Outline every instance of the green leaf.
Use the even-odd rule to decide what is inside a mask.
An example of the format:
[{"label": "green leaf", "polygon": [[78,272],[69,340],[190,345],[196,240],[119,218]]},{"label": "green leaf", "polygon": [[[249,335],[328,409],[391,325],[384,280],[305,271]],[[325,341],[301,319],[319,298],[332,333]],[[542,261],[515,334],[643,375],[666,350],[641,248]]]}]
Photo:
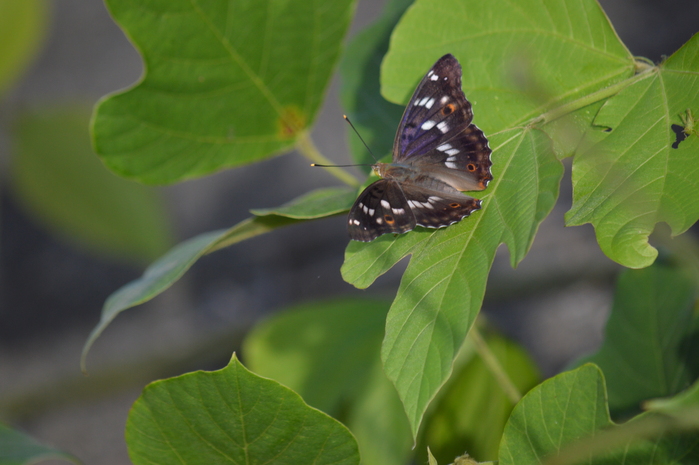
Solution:
[{"label": "green leaf", "polygon": [[[385,6],[381,17],[354,37],[347,47],[340,65],[341,84],[340,95],[342,105],[358,132],[379,158],[391,153],[394,136],[404,108],[391,103],[384,99],[380,92],[379,77],[381,62],[388,49],[390,35],[401,15],[414,0],[392,0]],[[348,137],[349,143],[354,160],[358,163],[375,163],[374,158],[370,155],[357,135],[351,132]]]},{"label": "green leaf", "polygon": [[356,436],[364,465],[402,465],[409,459],[412,444],[407,420],[395,390],[382,371],[379,355],[385,317],[388,307],[387,302],[362,299],[343,299],[299,305],[273,316],[253,329],[244,342],[243,351],[249,366],[257,373],[274,379],[296,391],[311,405],[343,421]]},{"label": "green leaf", "polygon": [[196,372],[153,383],[146,387],[131,409],[126,426],[126,438],[130,457],[135,465],[148,464],[260,464],[279,463],[304,465],[309,464],[359,464],[359,456],[356,443],[350,432],[340,423],[323,413],[306,405],[296,393],[274,381],[257,376],[246,369],[234,356],[228,366],[215,372]]},{"label": "green leaf", "polygon": [[298,137],[310,128],[318,112],[340,51],[340,47],[354,10],[354,0],[296,2],[288,0],[278,1],[213,0],[209,2],[108,0],[107,4],[114,18],[123,28],[143,56],[146,71],[142,80],[130,90],[105,98],[96,109],[93,128],[96,149],[107,165],[119,174],[149,183],[167,183],[261,160],[292,148]]},{"label": "green leaf", "polygon": [[659,418],[644,414],[621,426],[614,426],[609,417],[606,401],[604,379],[600,370],[592,364],[586,364],[578,369],[560,374],[546,381],[529,392],[515,408],[506,426],[500,448],[499,465],[538,465],[543,462],[552,465],[588,463],[592,465],[630,464],[669,464],[694,463],[699,457],[699,445],[694,434],[685,435],[672,433],[659,429],[651,431],[643,428]]},{"label": "green leaf", "polygon": [[9,427],[0,423],[0,465],[28,465],[41,462],[45,460],[61,460],[80,464],[79,460],[71,455],[41,444],[36,441],[32,438]]},{"label": "green leaf", "polygon": [[655,399],[644,403],[644,408],[654,412],[659,412],[668,415],[685,417],[686,414],[691,413],[691,419],[698,430],[699,428],[699,379],[691,387],[673,397],[662,399]]},{"label": "green leaf", "polygon": [[445,53],[452,53],[461,61],[463,72],[463,88],[474,109],[476,124],[488,134],[522,124],[550,109],[575,100],[631,76],[635,70],[633,58],[618,38],[604,13],[595,0],[519,0],[515,6],[508,0],[477,1],[447,0],[437,2],[418,0],[402,19],[392,36],[390,50],[384,61],[382,71],[382,91],[387,100],[406,103],[419,80],[434,62]]},{"label": "green leaf", "polygon": [[324,188],[315,190],[291,201],[277,208],[261,209],[254,209],[250,212],[257,216],[267,216],[274,215],[297,219],[316,219],[347,212],[351,207],[354,202],[356,195],[356,189],[345,187],[338,187],[336,188]]},{"label": "green leaf", "polygon": [[39,51],[45,37],[49,15],[46,0],[25,0],[21,1],[3,0],[0,3],[0,96],[13,85],[30,64]]},{"label": "green leaf", "polygon": [[643,270],[628,270],[621,275],[617,284],[612,311],[607,324],[604,343],[597,353],[584,359],[579,363],[592,362],[601,367],[607,381],[610,410],[616,415],[639,409],[641,402],[656,397],[671,396],[688,387],[699,375],[699,317],[694,307],[697,296],[697,286],[692,276],[685,270],[665,260],[659,260],[653,265]]},{"label": "green leaf", "polygon": [[140,264],[153,260],[166,251],[172,243],[171,228],[163,205],[155,190],[122,179],[107,170],[91,150],[88,132],[89,109],[80,107],[54,107],[26,113],[19,118],[15,126],[16,148],[12,163],[12,182],[13,192],[24,207],[45,226],[72,242],[96,252],[122,259],[129,259]]},{"label": "green leaf", "polygon": [[589,222],[594,225],[598,241],[603,251],[612,259],[628,267],[637,268],[648,266],[657,257],[657,250],[648,244],[648,237],[658,222],[667,222],[675,236],[685,231],[699,219],[699,166],[696,162],[696,155],[699,151],[699,138],[691,135],[676,148],[671,148],[677,137],[671,127],[675,124],[682,124],[681,116],[689,109],[695,115],[699,114],[699,33],[657,68],[653,68],[640,79],[607,101],[596,117],[594,124],[611,129],[600,141],[575,156],[573,169],[574,204],[566,217],[567,224],[576,225]]},{"label": "green leaf", "polygon": [[170,287],[203,255],[279,228],[306,220],[324,217],[346,210],[352,204],[348,189],[336,188],[328,188],[318,190],[300,197],[277,209],[258,210],[265,215],[249,218],[226,230],[219,230],[202,234],[179,244],[149,266],[145,271],[142,277],[127,284],[109,296],[103,307],[100,322],[92,331],[83,348],[81,360],[82,369],[86,372],[86,357],[93,343],[117,315],[123,311],[152,299]]},{"label": "green leaf", "polygon": [[[514,406],[484,363],[482,358],[472,353],[470,359],[454,373],[439,395],[425,421],[424,434],[421,438],[421,442],[429,445],[434,454],[444,463],[466,451],[477,460],[497,460],[498,448],[505,425]],[[534,363],[523,348],[495,333],[490,333],[486,339],[488,346],[520,393],[527,392],[539,382],[540,376]]]},{"label": "green leaf", "polygon": [[514,265],[527,253],[539,224],[554,206],[563,169],[551,149],[549,139],[539,131],[516,131],[507,138],[503,134],[492,138],[494,179],[483,199],[483,208],[467,219],[447,228],[434,231],[419,228],[410,233],[394,237],[385,235],[370,243],[350,242],[342,269],[344,279],[358,287],[365,287],[405,256],[412,254],[412,258],[404,275],[395,300],[388,315],[382,353],[386,373],[396,386],[415,434],[428,404],[451,373],[452,362],[480,308],[485,289],[486,278],[497,248],[502,241],[508,245]]}]

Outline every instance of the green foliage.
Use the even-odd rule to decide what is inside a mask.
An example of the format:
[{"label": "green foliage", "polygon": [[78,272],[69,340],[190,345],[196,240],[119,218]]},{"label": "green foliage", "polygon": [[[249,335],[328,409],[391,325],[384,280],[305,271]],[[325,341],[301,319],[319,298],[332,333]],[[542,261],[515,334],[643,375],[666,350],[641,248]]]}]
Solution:
[{"label": "green foliage", "polygon": [[142,81],[128,91],[107,97],[99,104],[94,117],[95,147],[107,166],[124,176],[150,183],[169,183],[260,160],[292,148],[298,137],[312,125],[323,98],[354,8],[353,0],[321,2],[219,0],[206,2],[167,1],[106,0],[110,11],[143,55],[146,72]]},{"label": "green foliage", "polygon": [[695,278],[682,268],[658,260],[657,264],[642,270],[628,270],[622,274],[617,285],[614,304],[606,329],[604,343],[596,354],[586,358],[581,363],[592,362],[598,365],[605,374],[609,391],[609,405],[613,414],[622,414],[639,409],[642,401],[656,397],[672,396],[683,390],[699,377],[699,316],[694,309],[699,289]]},{"label": "green foliage", "polygon": [[154,190],[120,178],[108,171],[92,152],[88,132],[89,110],[79,107],[57,107],[25,113],[17,122],[14,133],[16,140],[12,168],[13,192],[26,209],[47,226],[73,242],[99,253],[142,264],[154,260],[172,245],[172,234],[162,203]]},{"label": "green foliage", "polygon": [[30,437],[24,434],[10,428],[0,423],[0,465],[28,465],[51,459],[64,461],[79,464],[80,462],[74,457],[68,454],[39,443]]},{"label": "green foliage", "polygon": [[343,425],[321,412],[306,405],[297,394],[274,381],[256,376],[243,367],[234,355],[228,366],[216,372],[196,372],[150,384],[132,407],[127,423],[126,435],[131,460],[136,464],[239,464],[293,463],[336,464],[359,464],[359,457],[355,440]]},{"label": "green foliage", "polygon": [[[463,89],[473,105],[476,123],[490,137],[494,178],[482,197],[482,209],[460,223],[438,230],[422,230],[348,245],[341,274],[349,283],[364,289],[405,257],[411,257],[392,305],[366,300],[342,300],[303,305],[261,324],[246,341],[245,352],[253,369],[294,389],[311,405],[345,422],[355,436],[365,464],[401,464],[409,460],[415,440],[431,447],[442,462],[460,454],[454,463],[467,463],[464,447],[478,459],[499,459],[501,464],[556,463],[689,463],[699,460],[697,406],[695,280],[667,262],[621,277],[604,347],[589,363],[535,386],[513,410],[495,374],[499,369],[523,392],[538,380],[532,364],[519,348],[492,334],[488,339],[494,360],[479,356],[464,342],[479,313],[496,248],[506,243],[514,267],[526,256],[539,226],[555,205],[563,173],[562,158],[572,157],[573,205],[566,218],[567,224],[593,223],[601,249],[613,260],[632,268],[648,267],[658,254],[647,240],[657,222],[667,222],[675,235],[687,230],[699,217],[699,152],[694,117],[699,111],[699,34],[658,67],[630,55],[595,0],[494,0],[487,2],[472,0],[394,0],[376,23],[355,37],[342,59],[342,101],[379,156],[389,152],[401,108],[380,98],[377,83],[388,101],[405,103],[420,78],[440,55],[451,52],[463,63]],[[95,145],[106,164],[122,175],[153,183],[171,182],[258,160],[294,147],[305,156],[323,163],[308,135],[338,55],[353,6],[351,2],[184,2],[109,0],[110,10],[143,54],[146,70],[143,80],[129,91],[106,98],[96,110],[93,128]],[[259,446],[247,434],[271,423],[270,415],[289,403],[280,429],[267,428],[259,444],[276,442],[310,415],[339,438],[347,454],[333,459],[359,461],[348,432],[324,415],[307,407],[287,389],[249,373],[236,361],[217,373],[196,373],[151,385],[134,407],[126,435],[135,462],[171,463],[176,452],[183,463],[210,463],[219,452],[235,459]],[[111,295],[84,351],[119,312],[152,298],[173,284],[201,255],[284,226],[347,212],[356,193],[351,179],[349,188],[319,189],[277,208],[251,211],[254,216],[231,228],[197,236],[166,253],[138,279]],[[310,463],[314,454],[326,452],[311,432],[292,443],[294,454],[280,459],[261,450],[247,456],[248,462]],[[611,423],[609,407],[617,414],[642,405],[649,410],[621,426]],[[367,162],[365,151],[352,141],[354,159]],[[681,125],[687,138],[677,144],[672,125]],[[695,387],[677,397],[650,401],[651,396],[674,396],[693,382]]]}]

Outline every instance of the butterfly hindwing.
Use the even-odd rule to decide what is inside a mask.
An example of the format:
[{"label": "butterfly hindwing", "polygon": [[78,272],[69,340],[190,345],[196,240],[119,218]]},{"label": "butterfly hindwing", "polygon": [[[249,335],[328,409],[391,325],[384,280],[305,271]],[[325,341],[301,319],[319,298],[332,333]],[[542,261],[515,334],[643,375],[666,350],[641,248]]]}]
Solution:
[{"label": "butterfly hindwing", "polygon": [[415,224],[427,228],[440,228],[448,226],[458,222],[469,215],[474,211],[480,209],[481,201],[465,195],[458,192],[454,193],[432,191],[420,188],[420,186],[409,185],[403,187],[407,202],[415,218]]},{"label": "butterfly hindwing", "polygon": [[414,216],[400,187],[396,181],[385,179],[380,179],[369,186],[360,194],[350,211],[348,222],[348,229],[351,239],[366,242],[370,241],[383,234],[392,233],[402,233],[412,230],[416,225]]}]

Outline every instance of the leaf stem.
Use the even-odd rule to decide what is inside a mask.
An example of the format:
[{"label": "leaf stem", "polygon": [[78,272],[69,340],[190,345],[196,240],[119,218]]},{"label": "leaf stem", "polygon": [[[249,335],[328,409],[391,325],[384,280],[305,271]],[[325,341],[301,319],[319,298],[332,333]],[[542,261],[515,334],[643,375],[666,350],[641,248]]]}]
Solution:
[{"label": "leaf stem", "polygon": [[599,101],[610,97],[638,81],[647,77],[658,69],[656,67],[648,67],[633,76],[575,100],[564,104],[545,113],[533,119],[531,124],[546,124],[574,111]]},{"label": "leaf stem", "polygon": [[522,395],[507,374],[499,361],[485,341],[476,325],[473,325],[468,335],[472,340],[476,350],[486,366],[497,381],[505,393],[513,404],[517,404],[522,397]]},{"label": "leaf stem", "polygon": [[[299,152],[314,163],[322,165],[328,165],[333,163],[322,155],[313,142],[308,132],[303,132],[299,137],[296,144],[296,147]],[[322,167],[328,172],[339,179],[346,184],[352,187],[358,187],[362,184],[359,180],[348,172],[338,167]]]}]

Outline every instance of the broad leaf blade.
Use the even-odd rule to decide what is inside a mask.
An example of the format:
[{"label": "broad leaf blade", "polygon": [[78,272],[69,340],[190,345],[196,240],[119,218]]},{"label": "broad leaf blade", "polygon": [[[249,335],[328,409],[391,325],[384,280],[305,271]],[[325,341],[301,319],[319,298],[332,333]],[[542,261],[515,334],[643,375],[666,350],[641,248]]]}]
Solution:
[{"label": "broad leaf blade", "polygon": [[205,233],[190,239],[176,246],[148,267],[142,277],[127,284],[112,294],[106,301],[103,307],[100,321],[91,333],[83,348],[81,365],[84,372],[87,353],[94,342],[114,318],[120,313],[125,310],[148,301],[166,290],[173,284],[203,255],[279,228],[297,223],[301,221],[333,215],[348,209],[352,200],[348,189],[338,188],[330,188],[317,190],[293,200],[280,208],[261,211],[265,215],[246,219],[229,229]]},{"label": "broad leaf blade", "polygon": [[694,382],[699,374],[699,318],[694,307],[697,296],[697,286],[692,276],[678,266],[660,260],[652,266],[641,270],[629,270],[622,274],[617,285],[612,311],[605,332],[604,343],[597,353],[584,359],[581,363],[592,362],[598,365],[605,374],[609,395],[609,403],[612,413],[621,414],[639,410],[641,402],[656,397],[666,397],[676,394]]},{"label": "broad leaf blade", "polygon": [[650,265],[657,257],[657,250],[648,244],[648,237],[658,222],[667,222],[675,235],[684,232],[699,219],[699,165],[696,160],[699,149],[699,137],[692,135],[678,145],[676,149],[671,147],[677,138],[671,126],[683,124],[680,118],[689,109],[696,116],[699,112],[699,33],[663,64],[607,101],[593,123],[611,130],[603,139],[575,156],[573,169],[574,203],[566,218],[567,224],[576,225],[588,222],[593,223],[601,249],[611,258],[627,267],[638,268]]},{"label": "broad leaf blade", "polygon": [[344,299],[299,305],[273,316],[253,329],[244,342],[244,355],[249,365],[256,373],[276,380],[296,391],[311,405],[344,422],[356,437],[364,465],[402,465],[409,458],[412,442],[406,418],[394,388],[383,373],[379,357],[383,326],[388,306],[387,302],[362,299]]},{"label": "broad leaf blade", "polygon": [[297,394],[274,381],[256,376],[242,366],[235,356],[227,367],[215,372],[197,372],[153,383],[147,387],[131,409],[126,428],[126,438],[130,456],[134,464],[210,464],[215,463],[248,464],[282,463],[293,464],[359,464],[359,457],[355,440],[344,426],[325,414],[306,405]]},{"label": "broad leaf blade", "polygon": [[396,237],[383,236],[368,244],[353,242],[348,247],[342,271],[346,281],[367,285],[407,254],[413,255],[388,316],[382,352],[386,373],[396,386],[415,434],[428,404],[451,373],[451,364],[480,308],[485,289],[486,278],[498,246],[502,241],[509,246],[513,264],[519,262],[527,252],[538,226],[555,204],[563,168],[551,150],[550,140],[540,131],[521,131],[506,139],[503,135],[492,138],[494,179],[483,199],[483,208],[464,221],[444,229],[433,231],[420,228],[410,233]]},{"label": "broad leaf blade", "polygon": [[48,108],[24,114],[18,119],[15,129],[16,137],[16,152],[12,162],[12,187],[22,205],[44,225],[70,241],[95,252],[140,264],[148,263],[164,253],[173,243],[169,222],[161,200],[153,189],[119,178],[105,168],[91,149],[88,131],[89,109],[75,106]]},{"label": "broad leaf blade", "polygon": [[447,0],[438,2],[418,0],[404,17],[392,36],[390,50],[384,61],[382,71],[382,92],[389,101],[406,102],[419,79],[438,57],[450,52],[460,60],[463,68],[463,88],[474,109],[474,122],[487,134],[517,125],[540,115],[545,110],[588,94],[632,75],[634,68],[632,56],[619,40],[604,13],[595,0],[577,0],[565,2],[557,0],[521,0],[514,4],[508,0],[482,1]]},{"label": "broad leaf blade", "polygon": [[298,135],[312,126],[340,52],[341,43],[350,21],[354,5],[352,0],[320,2],[217,0],[206,2],[175,1],[142,3],[132,0],[109,0],[107,4],[116,21],[121,25],[143,55],[146,73],[141,82],[129,90],[103,99],[96,111],[93,126],[96,149],[108,166],[121,175],[150,183],[166,183],[260,160],[291,148]]}]

